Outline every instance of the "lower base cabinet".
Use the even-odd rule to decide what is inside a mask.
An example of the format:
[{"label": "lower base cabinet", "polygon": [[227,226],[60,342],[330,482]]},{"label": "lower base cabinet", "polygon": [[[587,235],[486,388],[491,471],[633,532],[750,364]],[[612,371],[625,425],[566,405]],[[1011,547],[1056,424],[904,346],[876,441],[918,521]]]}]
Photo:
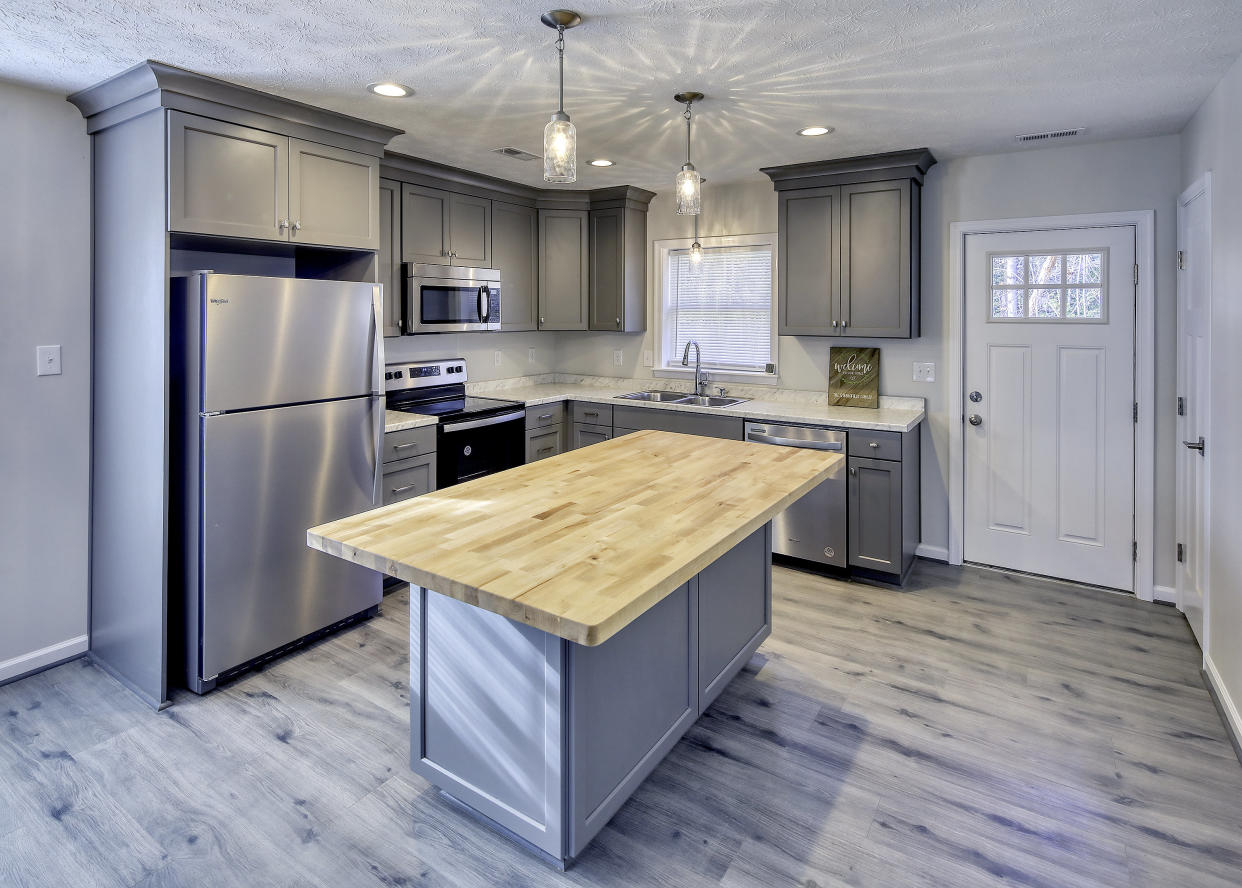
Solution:
[{"label": "lower base cabinet", "polygon": [[557,455],[564,451],[563,431],[560,426],[551,428],[527,429],[526,434],[526,464]]},{"label": "lower base cabinet", "polygon": [[849,530],[848,563],[852,567],[903,578],[913,563],[920,534],[919,495],[920,459],[919,432],[918,428],[906,433],[850,431],[849,440],[847,500]]},{"label": "lower base cabinet", "polygon": [[583,423],[574,423],[572,429],[572,436],[571,449],[576,449],[609,440],[613,437],[613,430],[611,426]]},{"label": "lower base cabinet", "polygon": [[436,437],[436,426],[425,426],[412,429],[389,432],[384,435],[381,487],[379,494],[379,505],[387,505],[409,499],[435,490],[437,466],[435,449]]}]

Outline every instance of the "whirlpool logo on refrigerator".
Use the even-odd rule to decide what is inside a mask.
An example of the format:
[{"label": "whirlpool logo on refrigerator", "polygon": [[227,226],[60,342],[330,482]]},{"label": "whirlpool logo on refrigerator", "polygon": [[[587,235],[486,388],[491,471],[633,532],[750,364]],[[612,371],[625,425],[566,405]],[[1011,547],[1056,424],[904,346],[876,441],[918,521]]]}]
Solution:
[{"label": "whirlpool logo on refrigerator", "polygon": [[227,304],[231,301],[227,298],[223,297],[209,297],[209,303],[215,305],[220,305]]}]

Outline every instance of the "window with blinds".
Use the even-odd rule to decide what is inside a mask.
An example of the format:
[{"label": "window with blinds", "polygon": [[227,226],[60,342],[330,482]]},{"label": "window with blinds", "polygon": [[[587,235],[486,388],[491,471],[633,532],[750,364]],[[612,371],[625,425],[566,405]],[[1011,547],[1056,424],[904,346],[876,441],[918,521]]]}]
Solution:
[{"label": "window with blinds", "polygon": [[701,349],[703,366],[712,369],[763,373],[774,360],[773,289],[773,244],[705,247],[700,263],[691,262],[688,249],[669,250],[664,278],[662,327],[663,333],[662,367],[679,367],[686,342],[696,339]]}]

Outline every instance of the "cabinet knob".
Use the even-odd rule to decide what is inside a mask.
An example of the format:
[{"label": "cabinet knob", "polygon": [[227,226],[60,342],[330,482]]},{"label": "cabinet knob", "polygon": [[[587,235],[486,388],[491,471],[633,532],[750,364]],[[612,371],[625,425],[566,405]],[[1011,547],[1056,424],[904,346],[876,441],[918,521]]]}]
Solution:
[{"label": "cabinet knob", "polygon": [[295,221],[292,226],[292,230],[295,232],[300,231],[302,227],[301,221]]},{"label": "cabinet knob", "polygon": [[621,320],[618,316],[618,318],[616,318],[616,326],[619,327],[621,326]]},{"label": "cabinet knob", "polygon": [[857,476],[857,468],[852,466],[849,470],[849,474],[852,476]]},{"label": "cabinet knob", "polygon": [[290,227],[290,221],[287,219],[281,219],[278,224],[279,230],[284,231]]},{"label": "cabinet knob", "polygon": [[546,322],[544,317],[540,317],[539,320],[539,324],[542,325]]},{"label": "cabinet knob", "polygon": [[838,327],[838,321],[833,319],[832,323],[832,327],[834,328]]}]

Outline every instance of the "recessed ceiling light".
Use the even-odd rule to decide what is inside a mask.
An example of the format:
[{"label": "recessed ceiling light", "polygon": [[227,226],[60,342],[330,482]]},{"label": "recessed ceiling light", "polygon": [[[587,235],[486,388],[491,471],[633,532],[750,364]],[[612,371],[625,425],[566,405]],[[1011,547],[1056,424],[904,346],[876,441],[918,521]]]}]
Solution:
[{"label": "recessed ceiling light", "polygon": [[414,91],[412,88],[395,82],[374,82],[367,85],[367,90],[379,96],[395,98],[406,97],[413,95]]},{"label": "recessed ceiling light", "polygon": [[602,158],[597,159],[590,160],[590,165],[597,167],[609,167],[614,165],[614,161]]},{"label": "recessed ceiling light", "polygon": [[820,125],[815,125],[802,128],[798,131],[798,135],[805,136],[819,136],[829,134],[834,132],[834,128],[830,126]]}]

